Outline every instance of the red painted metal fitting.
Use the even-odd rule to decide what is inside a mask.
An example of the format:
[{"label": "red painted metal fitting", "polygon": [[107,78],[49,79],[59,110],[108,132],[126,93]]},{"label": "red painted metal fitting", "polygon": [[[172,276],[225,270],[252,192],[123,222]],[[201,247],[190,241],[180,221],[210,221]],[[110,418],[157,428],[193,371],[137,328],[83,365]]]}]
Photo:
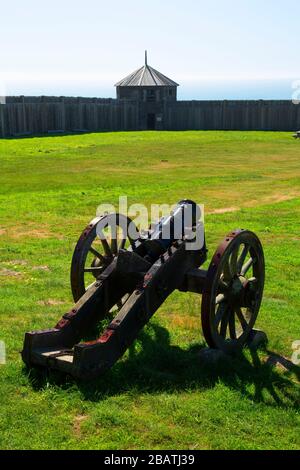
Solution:
[{"label": "red painted metal fitting", "polygon": [[109,329],[105,331],[99,339],[99,343],[105,343],[109,341],[111,337],[115,334],[115,330]]}]

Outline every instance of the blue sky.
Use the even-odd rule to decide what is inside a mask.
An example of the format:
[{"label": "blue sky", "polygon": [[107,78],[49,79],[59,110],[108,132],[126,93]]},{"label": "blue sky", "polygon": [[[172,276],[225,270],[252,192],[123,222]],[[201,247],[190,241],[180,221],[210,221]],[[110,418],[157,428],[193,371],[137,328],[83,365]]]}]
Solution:
[{"label": "blue sky", "polygon": [[179,95],[180,99],[263,98],[290,98],[292,93],[292,80],[300,80],[300,60],[299,55],[300,33],[300,2],[295,0],[183,0],[121,0],[108,1],[96,0],[55,0],[42,2],[35,0],[11,1],[0,5],[0,81],[6,84],[6,94],[44,94],[102,96],[115,96],[113,84],[143,64],[144,49],[148,49],[149,61],[151,65],[180,83]]}]

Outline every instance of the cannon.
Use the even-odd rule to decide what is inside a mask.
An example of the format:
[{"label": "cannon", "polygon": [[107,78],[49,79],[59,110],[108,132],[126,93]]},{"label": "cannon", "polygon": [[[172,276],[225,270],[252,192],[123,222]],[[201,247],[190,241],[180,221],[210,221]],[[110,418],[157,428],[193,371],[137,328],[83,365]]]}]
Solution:
[{"label": "cannon", "polygon": [[[140,331],[172,292],[176,290],[202,294],[201,319],[204,337],[210,348],[218,349],[227,354],[234,354],[245,346],[251,337],[260,307],[263,294],[265,274],[264,252],[259,239],[253,232],[243,229],[231,231],[218,246],[207,270],[200,269],[207,259],[207,251],[203,224],[200,220],[201,210],[193,201],[184,200],[179,203],[168,217],[163,218],[146,232],[140,233],[130,218],[121,214],[106,214],[93,220],[82,233],[75,248],[71,265],[71,288],[75,304],[58,322],[55,327],[47,330],[29,332],[25,334],[22,358],[27,366],[58,370],[84,380],[94,379],[112,367],[138,336]],[[201,243],[195,243],[197,232],[203,230]],[[184,216],[186,209],[190,210],[189,223],[184,222]]]},{"label": "cannon", "polygon": [[296,139],[300,139],[300,130],[298,131],[294,134],[293,135],[294,138]]}]

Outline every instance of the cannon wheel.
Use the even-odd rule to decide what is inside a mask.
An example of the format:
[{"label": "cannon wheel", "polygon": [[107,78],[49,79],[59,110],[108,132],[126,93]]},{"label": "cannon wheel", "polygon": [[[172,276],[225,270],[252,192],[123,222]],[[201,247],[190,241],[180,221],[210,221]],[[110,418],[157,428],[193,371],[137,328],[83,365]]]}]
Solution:
[{"label": "cannon wheel", "polygon": [[226,353],[233,353],[243,348],[254,326],[260,307],[264,288],[265,268],[263,248],[258,238],[253,232],[243,230],[236,230],[229,234],[219,246],[215,253],[208,270],[202,298],[201,317],[204,336],[210,347],[222,350]]},{"label": "cannon wheel", "polygon": [[[71,266],[71,289],[75,303],[81,298],[97,278],[109,265],[117,255],[120,249],[124,249],[133,244],[138,237],[138,230],[130,218],[120,214],[106,214],[105,216],[94,218],[82,233],[78,241],[74,251]],[[97,233],[97,226],[101,233],[101,239]]]}]

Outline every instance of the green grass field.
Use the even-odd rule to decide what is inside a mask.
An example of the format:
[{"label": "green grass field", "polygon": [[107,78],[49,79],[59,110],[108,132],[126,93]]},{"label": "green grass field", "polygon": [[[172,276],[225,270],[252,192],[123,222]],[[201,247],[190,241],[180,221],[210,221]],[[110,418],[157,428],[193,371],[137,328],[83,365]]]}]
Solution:
[{"label": "green grass field", "polygon": [[[293,341],[300,340],[300,142],[293,140],[290,133],[235,132],[132,132],[0,141],[0,339],[6,342],[8,364],[0,366],[0,449],[300,449],[300,371],[291,362]],[[209,367],[200,360],[199,352],[205,345],[200,327],[200,295],[174,293],[158,312],[123,359],[100,380],[86,385],[69,379],[60,382],[25,371],[19,354],[25,331],[52,327],[72,305],[69,277],[70,260],[79,234],[95,213],[97,206],[103,202],[117,204],[119,195],[128,195],[128,203],[174,203],[186,197],[205,204],[207,242],[211,258],[219,241],[232,229],[239,227],[254,230],[263,242],[266,259],[266,283],[264,299],[257,324],[269,337],[268,348],[255,353],[245,350],[241,356]]]}]

